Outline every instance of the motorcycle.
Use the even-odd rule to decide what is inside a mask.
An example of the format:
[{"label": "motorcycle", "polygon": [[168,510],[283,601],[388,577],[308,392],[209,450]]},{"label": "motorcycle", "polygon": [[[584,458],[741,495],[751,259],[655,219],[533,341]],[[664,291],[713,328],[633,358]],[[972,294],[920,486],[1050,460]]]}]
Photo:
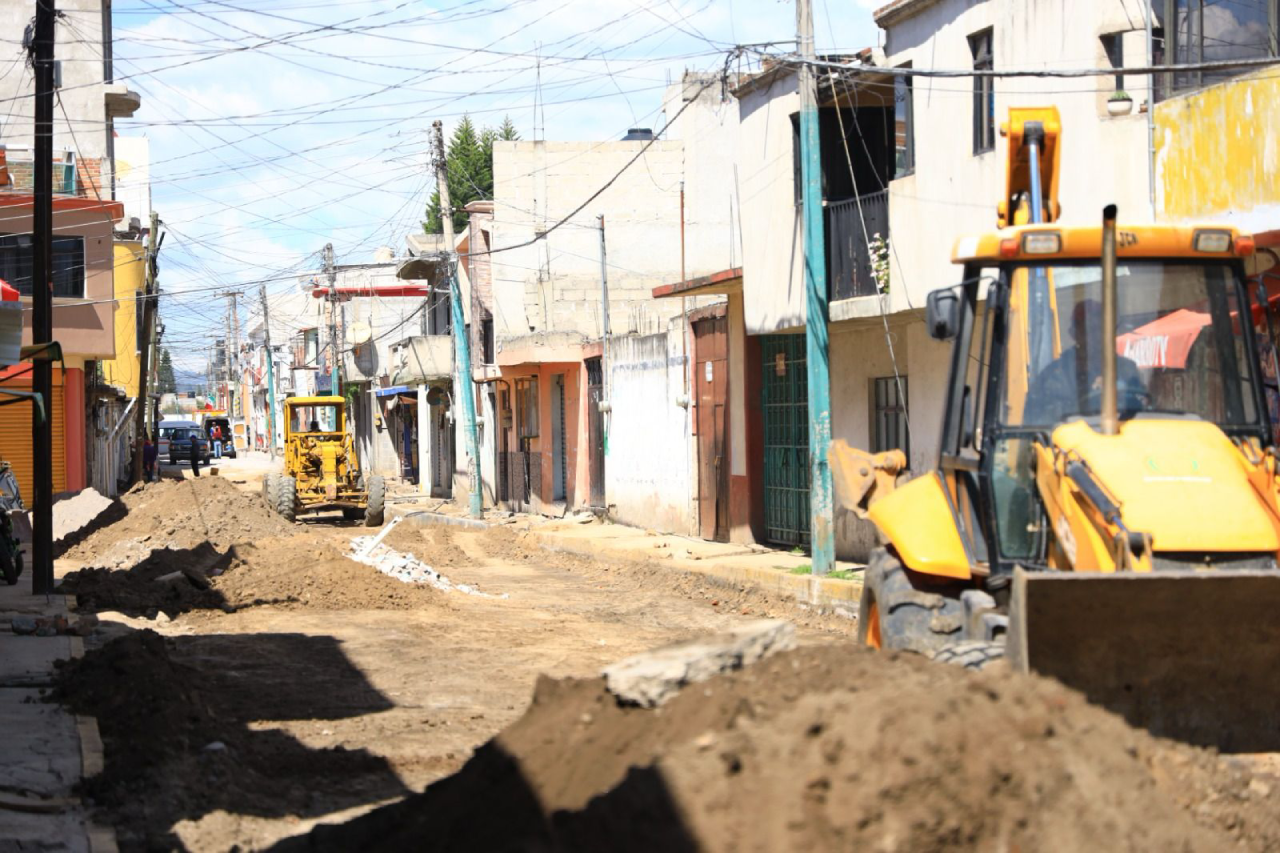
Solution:
[{"label": "motorcycle", "polygon": [[6,462],[0,462],[0,574],[8,585],[16,585],[24,567],[24,557],[19,538],[15,532],[12,513],[17,512],[25,512],[25,507],[21,498],[18,485],[10,464]]}]

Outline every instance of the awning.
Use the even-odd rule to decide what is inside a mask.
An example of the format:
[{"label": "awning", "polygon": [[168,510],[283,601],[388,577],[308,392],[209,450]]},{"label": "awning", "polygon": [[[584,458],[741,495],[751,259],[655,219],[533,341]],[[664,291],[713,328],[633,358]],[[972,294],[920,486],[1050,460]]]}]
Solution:
[{"label": "awning", "polygon": [[382,398],[407,393],[412,393],[416,394],[416,390],[410,386],[406,385],[399,385],[376,389],[374,390],[375,397]]},{"label": "awning", "polygon": [[1180,309],[1116,338],[1118,354],[1133,361],[1140,368],[1185,368],[1188,356],[1202,329],[1211,322],[1209,313]]},{"label": "awning", "polygon": [[712,294],[725,294],[741,292],[743,273],[741,266],[724,270],[705,276],[659,286],[652,289],[652,298],[683,297]]}]

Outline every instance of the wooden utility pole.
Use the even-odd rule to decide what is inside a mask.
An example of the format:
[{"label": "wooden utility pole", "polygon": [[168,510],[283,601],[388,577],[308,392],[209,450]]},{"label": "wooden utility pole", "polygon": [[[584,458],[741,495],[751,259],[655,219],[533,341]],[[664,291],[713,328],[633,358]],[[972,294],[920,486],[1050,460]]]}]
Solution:
[{"label": "wooden utility pole", "polygon": [[267,432],[267,445],[270,459],[274,460],[275,414],[276,406],[274,372],[274,359],[271,344],[269,321],[269,313],[265,283],[261,287],[260,293],[263,316],[264,335],[268,389]]},{"label": "wooden utility pole", "polygon": [[457,370],[454,398],[461,403],[470,460],[468,467],[469,481],[469,511],[472,518],[482,518],[482,497],[479,485],[479,468],[480,464],[478,430],[476,420],[474,394],[472,388],[472,361],[457,273],[457,257],[454,251],[454,236],[441,121],[436,119],[433,123],[433,147],[442,226],[447,261]]},{"label": "wooden utility pole", "polygon": [[804,277],[806,294],[806,355],[809,426],[810,492],[810,521],[812,572],[816,575],[828,574],[834,562],[834,535],[832,482],[828,459],[829,445],[831,440],[827,292],[819,127],[814,70],[810,63],[815,59],[812,17],[810,0],[797,0],[797,41],[802,62],[799,69],[801,166],[802,185]]},{"label": "wooden utility pole", "polygon": [[[33,314],[32,341],[35,346],[53,343],[52,239],[53,225],[52,182],[54,79],[54,26],[56,15],[55,0],[37,0],[31,54],[34,74],[33,253],[32,280]],[[43,401],[43,418],[38,406],[33,406],[33,465],[34,469],[32,582],[34,594],[51,594],[54,586],[52,505],[53,485],[52,421],[54,417],[52,363],[47,352],[36,354],[33,366],[33,389]]]},{"label": "wooden utility pole", "polygon": [[[139,390],[135,413],[135,450],[131,481],[135,483],[141,480],[143,475],[143,444],[146,437],[146,415],[150,400],[151,356],[151,346],[144,346],[139,356]],[[143,341],[153,340],[156,310],[157,236],[159,222],[158,213],[151,211],[144,271],[145,279],[143,311]]]},{"label": "wooden utility pole", "polygon": [[[610,406],[609,397],[609,375],[610,361],[609,354],[610,324],[609,313],[610,303],[607,276],[607,260],[605,226],[604,214],[599,214],[598,219],[600,242],[600,263],[602,333],[602,377],[604,400],[602,401],[606,407]],[[607,407],[601,411],[608,412]]]},{"label": "wooden utility pole", "polygon": [[323,254],[324,265],[328,287],[328,291],[326,300],[329,324],[330,395],[339,395],[338,365],[341,349],[337,334],[337,312],[336,275],[333,245],[330,243],[325,246]]}]

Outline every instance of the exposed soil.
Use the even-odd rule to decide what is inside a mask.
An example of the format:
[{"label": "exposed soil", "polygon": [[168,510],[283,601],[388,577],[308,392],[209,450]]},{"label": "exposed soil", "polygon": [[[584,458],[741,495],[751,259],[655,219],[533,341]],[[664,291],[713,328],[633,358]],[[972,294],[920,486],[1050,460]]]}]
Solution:
[{"label": "exposed soil", "polygon": [[1028,850],[1268,850],[1280,847],[1280,783],[1200,751],[1152,739],[1050,680],[973,674],[908,657],[878,656],[844,645],[799,650],[686,690],[658,711],[620,707],[599,680],[540,680],[528,713],[483,748],[458,774],[403,802],[278,845],[278,851],[379,849],[384,850],[862,850],[895,851]]}]

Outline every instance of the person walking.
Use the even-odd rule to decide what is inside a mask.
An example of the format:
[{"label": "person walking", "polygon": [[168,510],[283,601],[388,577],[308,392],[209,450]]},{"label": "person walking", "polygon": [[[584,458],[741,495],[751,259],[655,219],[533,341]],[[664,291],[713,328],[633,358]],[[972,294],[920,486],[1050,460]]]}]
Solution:
[{"label": "person walking", "polygon": [[151,482],[156,480],[156,466],[158,455],[158,446],[148,437],[144,440],[143,455],[144,477],[144,482]]}]

